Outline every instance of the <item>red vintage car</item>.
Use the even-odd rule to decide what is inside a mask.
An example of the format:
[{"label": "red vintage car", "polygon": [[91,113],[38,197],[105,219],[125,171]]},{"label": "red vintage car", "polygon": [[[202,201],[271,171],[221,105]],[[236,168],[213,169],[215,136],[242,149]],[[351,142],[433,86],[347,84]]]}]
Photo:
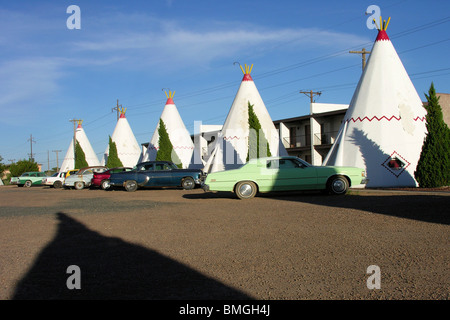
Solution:
[{"label": "red vintage car", "polygon": [[118,167],[116,168],[112,168],[100,173],[95,172],[91,181],[91,185],[94,187],[99,187],[105,190],[109,188],[109,180],[111,173],[116,173],[133,170],[129,167]]}]

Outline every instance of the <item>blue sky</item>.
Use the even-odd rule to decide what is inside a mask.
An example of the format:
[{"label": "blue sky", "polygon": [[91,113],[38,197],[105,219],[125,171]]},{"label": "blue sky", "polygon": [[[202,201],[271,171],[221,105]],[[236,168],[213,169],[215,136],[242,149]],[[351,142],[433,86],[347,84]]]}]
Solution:
[{"label": "blue sky", "polygon": [[[370,15],[364,14],[369,5],[378,5],[383,19],[392,18],[387,31],[422,100],[433,81],[438,92],[450,93],[450,63],[447,55],[450,50],[450,2],[441,0],[415,1],[398,0],[358,1],[226,0],[165,0],[135,1],[103,0],[90,1],[70,0],[10,1],[0,0],[0,135],[0,155],[5,163],[29,158],[31,134],[36,142],[32,143],[34,158],[46,169],[50,158],[50,167],[56,167],[56,150],[62,150],[59,154],[59,166],[72,138],[73,126],[69,119],[83,119],[83,127],[95,151],[100,158],[116,125],[116,113],[112,111],[117,102],[127,109],[126,116],[139,143],[149,142],[167,99],[163,90],[176,91],[174,100],[188,130],[193,133],[194,121],[222,125],[242,79],[242,73],[236,63],[253,65],[252,76],[273,120],[306,115],[309,111],[309,98],[299,91],[322,91],[316,102],[349,104],[361,73],[361,55],[349,54],[349,50],[371,49],[378,31],[368,29],[366,23]],[[77,5],[81,10],[81,29],[67,29],[66,21],[72,15],[65,12],[70,5]]]}]

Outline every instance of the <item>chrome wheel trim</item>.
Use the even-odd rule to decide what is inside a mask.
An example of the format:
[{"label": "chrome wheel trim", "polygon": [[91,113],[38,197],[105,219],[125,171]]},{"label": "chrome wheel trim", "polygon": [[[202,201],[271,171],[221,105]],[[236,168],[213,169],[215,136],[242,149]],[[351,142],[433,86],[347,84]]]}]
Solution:
[{"label": "chrome wheel trim", "polygon": [[253,192],[253,189],[251,185],[247,183],[243,184],[239,187],[239,192],[242,196],[246,197],[250,196]]},{"label": "chrome wheel trim", "polygon": [[193,180],[191,179],[186,179],[184,180],[183,181],[183,187],[187,189],[191,189],[194,185],[195,184]]},{"label": "chrome wheel trim", "polygon": [[104,189],[104,190],[109,188],[110,186],[110,184],[108,180],[104,180],[106,181],[103,181],[101,185],[102,189]]},{"label": "chrome wheel trim", "polygon": [[334,179],[332,183],[332,188],[334,192],[339,193],[343,193],[345,191],[346,187],[346,183],[341,179]]}]

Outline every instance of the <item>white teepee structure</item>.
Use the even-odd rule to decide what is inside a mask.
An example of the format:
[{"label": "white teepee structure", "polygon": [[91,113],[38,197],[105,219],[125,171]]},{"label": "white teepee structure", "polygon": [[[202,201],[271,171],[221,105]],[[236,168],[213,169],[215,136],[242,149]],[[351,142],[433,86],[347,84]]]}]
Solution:
[{"label": "white teepee structure", "polygon": [[[85,154],[85,158],[89,166],[99,166],[100,163],[92,147],[82,126],[82,120],[78,120],[78,125],[75,131],[75,137],[82,149]],[[74,139],[71,139],[71,141],[67,151],[60,169],[60,172],[63,172],[74,169],[82,169],[80,168],[75,168],[74,147]]]},{"label": "white teepee structure", "polygon": [[278,131],[274,125],[272,120],[260,95],[250,74],[253,66],[250,67],[245,64],[245,69],[241,66],[244,76],[218,138],[215,143],[214,149],[203,170],[209,172],[221,171],[236,168],[246,162],[249,149],[249,140],[250,132],[248,120],[249,120],[249,104],[253,106],[253,110],[260,122],[263,133],[269,144],[269,149],[272,156],[287,155],[286,151],[280,140]]},{"label": "white teepee structure", "polygon": [[[118,158],[122,161],[123,166],[128,167],[134,167],[138,162],[141,155],[141,150],[139,145],[135,137],[127,119],[125,116],[126,108],[119,108],[120,115],[113,133],[111,139],[116,145]],[[109,154],[109,142],[102,158],[102,165],[106,165]]]},{"label": "white teepee structure", "polygon": [[369,180],[367,187],[386,187],[417,186],[414,175],[426,133],[425,117],[426,113],[420,98],[386,32],[388,23],[380,21],[379,32],[364,70],[343,121],[335,143],[325,159],[322,165],[354,166],[366,169],[366,173]]},{"label": "white teepee structure", "polygon": [[[194,144],[190,135],[184,124],[175,104],[173,100],[175,92],[169,91],[169,95],[165,92],[167,99],[165,106],[160,117],[166,128],[170,140],[173,146],[173,152],[177,154],[172,156],[172,161],[176,164],[181,161],[182,168],[187,168],[190,166],[194,148]],[[160,121],[158,123],[142,161],[152,161],[156,159],[157,154],[159,147],[159,133]]]}]

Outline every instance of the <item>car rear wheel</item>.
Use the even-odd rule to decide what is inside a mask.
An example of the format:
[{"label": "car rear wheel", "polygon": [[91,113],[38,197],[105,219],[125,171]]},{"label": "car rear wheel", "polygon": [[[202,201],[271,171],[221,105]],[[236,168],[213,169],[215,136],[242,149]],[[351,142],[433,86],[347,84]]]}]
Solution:
[{"label": "car rear wheel", "polygon": [[131,192],[133,192],[137,190],[138,186],[136,181],[132,180],[127,180],[129,181],[126,181],[124,186],[126,191]]},{"label": "car rear wheel", "polygon": [[257,191],[257,187],[255,183],[250,181],[241,181],[236,185],[235,192],[239,199],[248,199],[252,198],[256,195]]},{"label": "car rear wheel", "polygon": [[327,188],[330,193],[336,195],[340,195],[344,194],[348,191],[349,185],[348,181],[345,177],[341,176],[335,176],[330,179],[328,183],[328,188]]},{"label": "car rear wheel", "polygon": [[60,181],[55,181],[53,185],[54,188],[61,188],[62,186],[62,182]]},{"label": "car rear wheel", "polygon": [[31,187],[32,186],[32,182],[29,180],[25,182],[24,186],[27,187]]},{"label": "car rear wheel", "polygon": [[80,181],[78,181],[74,183],[74,188],[77,190],[82,190],[84,187],[84,182]]},{"label": "car rear wheel", "polygon": [[194,179],[191,177],[187,177],[182,180],[181,184],[184,190],[190,190],[194,189],[195,185]]},{"label": "car rear wheel", "polygon": [[100,183],[102,184],[100,185],[103,190],[105,190],[109,188],[110,186],[109,180],[104,180]]}]

